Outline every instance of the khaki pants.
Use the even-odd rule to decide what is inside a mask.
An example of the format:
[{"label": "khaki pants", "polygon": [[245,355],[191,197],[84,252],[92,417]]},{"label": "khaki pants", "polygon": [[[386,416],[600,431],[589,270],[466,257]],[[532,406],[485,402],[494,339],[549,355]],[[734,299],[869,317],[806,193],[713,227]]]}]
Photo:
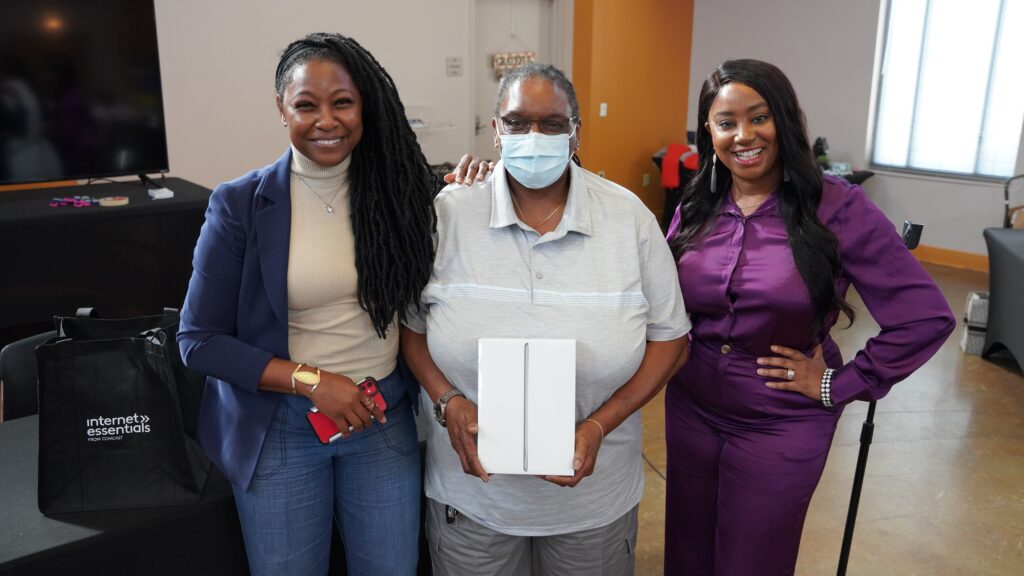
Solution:
[{"label": "khaki pants", "polygon": [[635,550],[637,531],[638,505],[608,526],[571,533],[541,537],[512,536],[491,530],[459,514],[453,523],[446,522],[445,504],[427,499],[426,528],[434,574],[440,576],[630,576],[634,574]]}]

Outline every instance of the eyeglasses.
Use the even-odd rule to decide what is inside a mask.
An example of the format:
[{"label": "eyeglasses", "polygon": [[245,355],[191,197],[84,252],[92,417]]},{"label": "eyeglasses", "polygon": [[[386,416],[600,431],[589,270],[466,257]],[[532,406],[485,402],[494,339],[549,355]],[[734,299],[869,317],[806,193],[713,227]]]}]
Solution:
[{"label": "eyeglasses", "polygon": [[501,116],[500,121],[504,132],[508,134],[526,134],[530,132],[532,127],[536,125],[539,131],[544,134],[551,135],[565,134],[570,132],[575,121],[575,118],[559,117],[553,117],[535,120],[518,117]]}]

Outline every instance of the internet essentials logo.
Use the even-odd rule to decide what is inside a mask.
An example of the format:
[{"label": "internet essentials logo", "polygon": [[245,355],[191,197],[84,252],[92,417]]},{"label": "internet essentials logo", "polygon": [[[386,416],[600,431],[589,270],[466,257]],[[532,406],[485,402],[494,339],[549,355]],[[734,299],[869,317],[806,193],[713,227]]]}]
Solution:
[{"label": "internet essentials logo", "polygon": [[88,442],[121,440],[127,435],[142,433],[147,433],[151,431],[149,423],[150,417],[146,415],[140,415],[136,413],[130,416],[114,417],[99,417],[86,419],[86,434]]}]

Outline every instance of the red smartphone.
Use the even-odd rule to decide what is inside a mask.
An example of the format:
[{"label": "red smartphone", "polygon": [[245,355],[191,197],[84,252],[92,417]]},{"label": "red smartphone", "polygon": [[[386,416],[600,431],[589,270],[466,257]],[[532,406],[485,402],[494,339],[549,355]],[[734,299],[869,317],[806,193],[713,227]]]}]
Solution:
[{"label": "red smartphone", "polygon": [[[307,413],[307,419],[322,444],[332,443],[343,437],[341,431],[335,422],[321,412],[314,406]],[[376,380],[367,376],[356,384],[363,393],[372,399],[382,413],[386,410],[387,404],[383,396],[380,392]]]},{"label": "red smartphone", "polygon": [[387,404],[379,389],[377,381],[371,377],[366,377],[356,383],[356,384],[365,395],[371,398],[382,413],[387,410]]},{"label": "red smartphone", "polygon": [[324,414],[320,413],[316,407],[312,407],[307,413],[306,417],[313,429],[319,440],[323,444],[330,444],[343,437],[341,431],[335,422]]}]

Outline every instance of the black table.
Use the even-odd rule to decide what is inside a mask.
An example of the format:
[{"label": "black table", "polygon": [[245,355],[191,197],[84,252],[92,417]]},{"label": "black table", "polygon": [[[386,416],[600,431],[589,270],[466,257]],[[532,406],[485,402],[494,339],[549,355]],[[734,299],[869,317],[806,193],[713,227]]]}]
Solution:
[{"label": "black table", "polygon": [[[172,199],[152,200],[140,182],[110,183],[71,187],[0,192],[0,345],[52,328],[53,315],[72,315],[78,307],[93,306],[105,317],[120,318],[159,313],[164,306],[181,307],[192,270],[191,260],[211,190],[179,178],[156,181],[176,193]],[[120,207],[49,207],[51,198],[78,195],[97,197],[128,196],[130,204]]]},{"label": "black table", "polygon": [[201,499],[194,505],[67,514],[51,517],[42,516],[37,507],[38,417],[31,416],[0,423],[0,574],[181,574],[248,574],[248,568],[230,484],[213,467]]}]

